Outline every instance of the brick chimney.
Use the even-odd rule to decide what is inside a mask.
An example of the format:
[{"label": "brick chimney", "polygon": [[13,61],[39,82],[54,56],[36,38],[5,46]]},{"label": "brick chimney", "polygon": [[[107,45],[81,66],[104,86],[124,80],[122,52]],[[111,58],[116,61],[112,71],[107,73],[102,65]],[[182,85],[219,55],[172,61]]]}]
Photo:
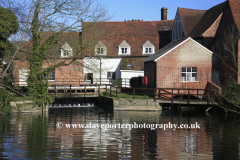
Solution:
[{"label": "brick chimney", "polygon": [[167,12],[168,8],[167,7],[163,7],[161,10],[161,20],[167,20]]}]

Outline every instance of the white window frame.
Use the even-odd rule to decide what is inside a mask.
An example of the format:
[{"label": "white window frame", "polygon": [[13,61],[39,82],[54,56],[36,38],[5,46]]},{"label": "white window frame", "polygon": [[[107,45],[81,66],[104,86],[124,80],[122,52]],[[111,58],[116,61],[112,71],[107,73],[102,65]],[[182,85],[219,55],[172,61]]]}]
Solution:
[{"label": "white window frame", "polygon": [[[105,45],[104,45],[102,41],[99,41],[95,47],[95,54],[98,55],[107,55],[107,49]],[[100,49],[100,53],[98,52]]]},{"label": "white window frame", "polygon": [[[197,82],[197,67],[182,67],[182,82]],[[195,72],[194,70],[195,68]]]},{"label": "white window frame", "polygon": [[[61,58],[67,58],[72,57],[72,49],[61,49]],[[67,55],[66,53],[67,51]]]},{"label": "white window frame", "polygon": [[[44,74],[44,79],[45,79],[51,82],[51,81],[55,81],[55,74],[56,76],[55,72],[55,68],[54,70],[49,73],[48,72],[45,76]],[[52,80],[52,75],[54,72],[54,77]],[[43,69],[47,69],[47,67],[43,67]]]},{"label": "white window frame", "polygon": [[[153,44],[148,40],[147,40],[145,44],[144,44],[142,48],[144,49],[142,51],[143,55],[151,55],[155,53],[155,48]],[[151,53],[149,53],[149,49],[151,49]]]},{"label": "white window frame", "polygon": [[124,40],[118,47],[119,49],[118,55],[131,55],[131,49],[129,44]]},{"label": "white window frame", "polygon": [[[116,73],[114,72],[108,71],[107,74],[107,79],[110,80],[115,80],[116,78]],[[110,73],[110,77],[109,75]]]}]

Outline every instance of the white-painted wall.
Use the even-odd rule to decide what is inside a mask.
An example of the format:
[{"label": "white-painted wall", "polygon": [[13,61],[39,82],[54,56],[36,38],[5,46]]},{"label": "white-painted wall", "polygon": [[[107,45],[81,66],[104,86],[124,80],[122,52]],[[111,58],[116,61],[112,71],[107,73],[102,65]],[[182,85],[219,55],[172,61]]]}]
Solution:
[{"label": "white-painted wall", "polygon": [[86,80],[86,73],[93,73],[93,83],[99,83],[100,73],[100,60],[101,62],[101,74],[102,84],[109,83],[109,81],[107,78],[107,72],[115,72],[115,78],[117,79],[121,77],[120,68],[121,62],[121,58],[101,58],[103,57],[97,58],[93,57],[91,58],[87,57],[83,59],[84,65],[84,70],[83,68],[84,73],[84,77]]},{"label": "white-painted wall", "polygon": [[144,74],[144,71],[130,70],[120,70],[121,74],[122,82],[122,87],[130,87],[130,79],[133,77],[137,77],[142,76],[143,78]]}]

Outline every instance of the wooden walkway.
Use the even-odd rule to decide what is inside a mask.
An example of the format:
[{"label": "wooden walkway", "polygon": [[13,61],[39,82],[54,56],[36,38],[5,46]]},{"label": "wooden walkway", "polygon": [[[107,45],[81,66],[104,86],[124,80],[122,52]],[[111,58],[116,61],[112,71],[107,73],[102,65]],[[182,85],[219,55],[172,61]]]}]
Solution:
[{"label": "wooden walkway", "polygon": [[128,94],[128,97],[132,95],[132,98],[135,98],[137,94],[138,95],[147,95],[151,98],[153,98],[156,102],[163,103],[187,104],[190,104],[209,105],[214,103],[210,100],[215,96],[212,91],[204,89],[195,89],[173,88],[134,88],[122,87],[118,88],[108,84],[96,85],[89,84],[81,85],[73,85],[69,84],[71,85],[56,85],[48,87],[48,93],[52,95],[56,98],[77,97],[96,97],[100,96],[101,92],[105,91],[106,93],[107,91],[113,96],[118,97],[118,93],[123,93]]}]

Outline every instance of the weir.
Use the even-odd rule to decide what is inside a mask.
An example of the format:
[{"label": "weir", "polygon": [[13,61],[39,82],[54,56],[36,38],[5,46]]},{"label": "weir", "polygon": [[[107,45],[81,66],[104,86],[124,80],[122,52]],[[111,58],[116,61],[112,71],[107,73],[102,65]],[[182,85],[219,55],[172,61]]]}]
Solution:
[{"label": "weir", "polygon": [[96,98],[94,97],[80,97],[76,98],[72,97],[74,98],[55,98],[55,101],[53,103],[49,105],[49,109],[60,108],[68,108],[77,107],[75,108],[80,107],[95,107],[96,105]]}]

